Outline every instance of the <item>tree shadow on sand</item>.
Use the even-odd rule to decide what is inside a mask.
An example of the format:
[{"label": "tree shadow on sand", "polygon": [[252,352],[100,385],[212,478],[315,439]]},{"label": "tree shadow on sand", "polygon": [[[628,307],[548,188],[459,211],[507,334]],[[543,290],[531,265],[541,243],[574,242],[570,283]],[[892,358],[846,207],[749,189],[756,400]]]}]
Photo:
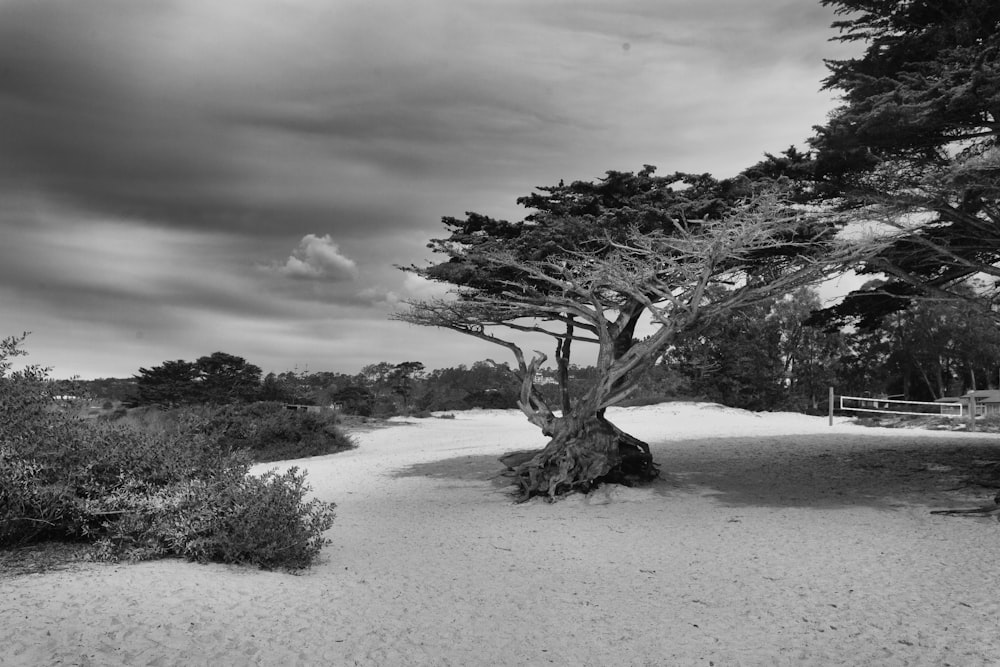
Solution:
[{"label": "tree shadow on sand", "polygon": [[[1000,440],[953,437],[858,436],[834,433],[822,434],[690,439],[651,443],[653,454],[663,471],[659,479],[645,487],[666,498],[689,494],[708,496],[727,506],[793,507],[831,509],[864,506],[887,508],[916,505],[946,508],[990,503],[1000,483]],[[467,455],[417,464],[398,470],[394,476],[488,482],[500,488],[510,484],[496,455]]]},{"label": "tree shadow on sand", "polygon": [[478,481],[489,482],[501,487],[513,484],[511,480],[501,476],[505,469],[497,455],[467,455],[415,464],[396,470],[393,477],[425,477],[435,479],[446,479],[466,481]]},{"label": "tree shadow on sand", "polygon": [[883,508],[911,505],[949,506],[963,502],[991,501],[998,483],[997,470],[1000,465],[1000,442],[979,439],[867,436],[846,441],[842,433],[825,435],[793,435],[727,439],[725,447],[713,446],[713,440],[691,440],[660,444],[656,452],[668,472],[655,484],[656,491],[667,496],[690,491],[711,495],[719,502],[731,506],[803,507],[825,509],[863,505]]}]

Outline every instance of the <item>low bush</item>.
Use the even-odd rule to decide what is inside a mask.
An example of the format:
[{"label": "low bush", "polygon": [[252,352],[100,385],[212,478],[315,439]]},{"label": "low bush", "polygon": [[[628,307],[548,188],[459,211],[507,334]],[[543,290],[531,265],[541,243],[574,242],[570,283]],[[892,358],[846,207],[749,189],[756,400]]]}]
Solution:
[{"label": "low bush", "polygon": [[284,404],[272,402],[259,402],[223,406],[214,410],[205,421],[205,432],[219,442],[221,446],[232,450],[247,449],[256,462],[266,462],[302,458],[339,452],[356,447],[352,439],[338,428],[339,419],[332,410],[312,412],[286,409]]},{"label": "low bush", "polygon": [[154,407],[137,408],[116,419],[118,423],[130,425],[142,431],[173,436],[180,432],[195,430],[216,442],[221,449],[228,451],[247,450],[255,462],[272,462],[334,453],[357,447],[352,439],[339,428],[340,418],[332,411],[311,412],[287,409],[283,403],[270,402],[217,406],[190,406],[165,410]]},{"label": "low bush", "polygon": [[104,522],[97,540],[97,554],[99,558],[141,560],[176,555],[200,562],[219,562],[255,565],[260,567],[297,569],[309,566],[328,542],[322,534],[333,525],[335,505],[317,500],[303,501],[310,488],[305,484],[305,475],[295,467],[280,475],[273,471],[257,476],[247,475],[249,462],[229,466],[213,477],[188,479],[150,493],[126,490],[106,496],[90,505],[92,515],[115,518]]},{"label": "low bush", "polygon": [[14,546],[46,539],[85,540],[96,544],[98,557],[138,559],[178,556],[200,561],[217,561],[296,569],[310,565],[327,541],[322,534],[333,525],[335,504],[309,499],[304,473],[294,468],[283,474],[248,475],[254,455],[226,439],[210,421],[190,412],[161,422],[158,428],[145,428],[126,422],[83,420],[51,400],[44,369],[34,367],[11,373],[10,357],[19,355],[22,337],[0,341],[0,546]]}]

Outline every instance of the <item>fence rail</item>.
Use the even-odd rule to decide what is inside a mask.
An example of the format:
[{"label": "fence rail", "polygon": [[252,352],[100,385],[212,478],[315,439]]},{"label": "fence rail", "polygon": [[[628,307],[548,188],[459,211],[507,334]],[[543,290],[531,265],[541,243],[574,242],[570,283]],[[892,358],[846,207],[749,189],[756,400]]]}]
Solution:
[{"label": "fence rail", "polygon": [[[961,402],[947,402],[907,401],[879,398],[840,395],[839,400],[839,409],[845,411],[864,412],[886,414],[923,416],[933,415],[949,418],[962,418],[968,416],[968,404]],[[977,414],[982,412],[980,407]]]}]

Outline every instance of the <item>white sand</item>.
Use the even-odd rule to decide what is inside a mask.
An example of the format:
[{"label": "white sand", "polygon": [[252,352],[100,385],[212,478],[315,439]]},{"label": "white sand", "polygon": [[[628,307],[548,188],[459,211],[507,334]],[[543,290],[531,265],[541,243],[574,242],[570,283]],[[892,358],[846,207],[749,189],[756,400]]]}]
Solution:
[{"label": "white sand", "polygon": [[983,504],[993,495],[978,487],[950,491],[967,471],[956,466],[970,448],[980,459],[1000,459],[997,436],[870,429],[793,414],[756,414],[704,404],[684,403],[610,411],[616,423],[651,443],[664,477],[649,489],[611,487],[551,504],[537,500],[516,506],[490,476],[500,470],[495,457],[508,450],[545,444],[540,434],[515,411],[472,411],[359,434],[359,450],[296,462],[307,469],[316,495],[340,505],[323,561],[301,576],[228,566],[162,561],[130,565],[84,564],[71,570],[0,579],[0,665],[999,665],[1000,657],[1000,527],[994,519],[930,515],[930,509]]}]

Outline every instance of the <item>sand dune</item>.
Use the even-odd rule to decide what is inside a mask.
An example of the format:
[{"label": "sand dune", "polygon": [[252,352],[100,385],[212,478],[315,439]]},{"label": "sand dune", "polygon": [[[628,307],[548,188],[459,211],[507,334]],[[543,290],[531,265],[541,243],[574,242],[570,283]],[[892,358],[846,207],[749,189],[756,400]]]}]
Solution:
[{"label": "sand dune", "polygon": [[226,566],[164,561],[128,565],[84,564],[65,571],[0,579],[0,665],[993,665],[1000,664],[1000,527],[994,519],[930,515],[928,510],[981,504],[993,494],[961,483],[984,461],[1000,459],[997,436],[871,429],[794,414],[751,413],[709,404],[676,403],[611,411],[612,420],[651,443],[664,479],[643,490],[610,486],[552,504],[538,501],[515,505],[494,478],[499,453],[545,443],[539,432],[514,411],[471,411],[360,433],[358,450],[285,464],[306,467],[315,495],[338,503],[338,518],[322,562],[301,576]]}]

